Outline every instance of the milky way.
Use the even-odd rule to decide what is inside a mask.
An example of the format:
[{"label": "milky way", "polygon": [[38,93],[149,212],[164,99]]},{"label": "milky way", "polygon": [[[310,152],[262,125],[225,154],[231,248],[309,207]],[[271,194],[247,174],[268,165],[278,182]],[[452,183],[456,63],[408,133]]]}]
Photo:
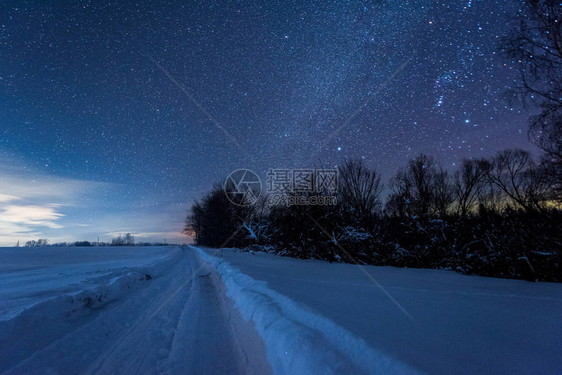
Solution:
[{"label": "milky way", "polygon": [[[115,187],[74,213],[60,211],[67,217],[85,221],[90,228],[79,233],[90,236],[108,230],[95,227],[108,215],[162,216],[154,234],[179,231],[188,203],[236,168],[250,168],[262,174],[269,168],[309,167],[313,165],[336,165],[346,158],[360,158],[387,177],[419,151],[434,155],[445,168],[452,168],[464,157],[489,155],[508,146],[530,148],[526,136],[528,113],[516,104],[508,105],[504,95],[517,77],[513,64],[498,52],[501,39],[512,28],[523,4],[519,1],[387,1],[249,2],[108,2],[101,6],[98,2],[5,2],[0,7],[0,154],[5,160],[16,161],[34,174],[110,184]],[[149,231],[149,223],[138,229],[124,224],[114,230]]]}]

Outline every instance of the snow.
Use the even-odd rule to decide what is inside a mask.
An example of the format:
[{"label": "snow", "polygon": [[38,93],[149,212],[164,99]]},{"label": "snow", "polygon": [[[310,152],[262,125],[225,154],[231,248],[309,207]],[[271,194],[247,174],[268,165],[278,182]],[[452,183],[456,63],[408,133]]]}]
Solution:
[{"label": "snow", "polygon": [[[33,285],[31,296],[38,291],[39,298],[17,314],[10,307],[11,317],[0,322],[0,374],[76,374],[160,373],[169,374],[200,373],[211,374],[235,373],[266,374],[271,372],[262,342],[249,323],[245,322],[224,294],[221,282],[192,250],[176,248],[136,248],[86,249],[33,249],[37,258],[30,264],[32,257],[19,257],[13,253],[22,249],[5,250],[0,253],[2,264],[12,273],[23,272],[22,282]],[[12,276],[10,284],[0,284],[0,292],[15,298],[26,289],[22,286],[16,287],[16,277]],[[55,280],[61,267],[70,266],[75,273],[65,281]],[[28,272],[33,269],[37,271],[36,280]],[[0,303],[7,304],[3,298]]]},{"label": "snow", "polygon": [[0,321],[10,319],[25,309],[44,301],[62,294],[74,294],[110,282],[111,278],[121,274],[124,268],[145,267],[157,263],[171,254],[170,247],[63,247],[27,248],[20,248],[0,248]]},{"label": "snow", "polygon": [[[194,373],[214,374],[231,373],[260,374],[364,373],[403,374],[413,373],[450,374],[502,373],[509,374],[560,374],[562,367],[562,326],[558,323],[562,312],[562,285],[468,276],[444,271],[364,266],[373,281],[354,265],[285,258],[257,252],[251,254],[229,249],[217,251],[192,247],[126,247],[95,248],[1,248],[0,256],[0,374],[149,373],[175,374]],[[396,300],[394,304],[384,292]]]},{"label": "snow", "polygon": [[[283,368],[283,363],[275,363],[275,358],[285,347],[302,349],[302,343],[307,341],[313,348],[301,353],[287,353],[301,356],[304,361],[307,355],[322,355],[321,349],[339,350],[364,369],[364,363],[351,356],[355,350],[362,350],[366,346],[372,349],[365,352],[365,362],[386,356],[405,363],[419,371],[431,374],[477,374],[484,373],[507,374],[547,374],[562,373],[562,323],[562,285],[554,283],[533,283],[524,281],[461,275],[447,271],[368,266],[362,266],[376,282],[382,286],[413,319],[409,318],[356,265],[330,263],[313,260],[301,260],[260,253],[249,254],[231,249],[216,251],[206,249],[215,258],[209,258],[223,276],[231,296],[246,318],[250,317],[264,339],[273,368],[279,370]],[[295,326],[309,329],[302,340],[290,342],[290,337],[300,332],[298,328],[291,329],[291,321]],[[354,344],[348,347],[345,339],[338,345],[337,333]],[[319,362],[328,361],[329,366],[337,366],[336,359],[324,358]],[[277,327],[275,321],[284,317],[289,321]],[[377,372],[377,365],[373,362],[370,372]],[[269,319],[267,314],[274,314],[275,319]],[[312,336],[320,331],[324,336]],[[284,329],[291,333],[283,334]]]},{"label": "snow", "polygon": [[227,288],[227,295],[232,299],[244,318],[252,321],[265,344],[269,361],[275,373],[282,374],[339,374],[343,373],[398,374],[415,374],[415,371],[402,363],[372,349],[362,340],[356,337],[331,321],[267,287],[265,283],[257,281],[237,271],[221,259],[208,254],[200,249],[196,248],[202,258],[214,266]]}]

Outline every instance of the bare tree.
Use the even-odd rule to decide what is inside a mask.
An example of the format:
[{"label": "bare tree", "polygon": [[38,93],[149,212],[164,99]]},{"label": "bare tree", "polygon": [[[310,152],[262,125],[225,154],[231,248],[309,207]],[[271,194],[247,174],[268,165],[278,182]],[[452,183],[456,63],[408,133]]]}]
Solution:
[{"label": "bare tree", "polygon": [[474,210],[478,201],[478,198],[483,189],[487,171],[489,164],[484,160],[472,160],[464,159],[459,170],[455,172],[453,180],[453,194],[458,206],[458,213],[463,217]]},{"label": "bare tree", "polygon": [[477,196],[478,212],[481,215],[485,213],[485,212],[498,213],[505,207],[505,201],[503,192],[499,188],[495,183],[494,183],[486,176],[482,184],[482,188],[478,190]]},{"label": "bare tree", "polygon": [[497,154],[492,160],[491,166],[487,171],[487,178],[493,183],[517,206],[519,206],[528,211],[537,210],[542,210],[547,199],[550,189],[548,177],[536,166],[529,153],[523,150],[517,149],[508,149]]},{"label": "bare tree", "polygon": [[233,216],[234,216],[246,233],[247,237],[252,243],[261,244],[271,234],[267,217],[269,211],[269,207],[265,196],[261,196],[255,200],[253,204],[245,206],[240,206],[232,207]]},{"label": "bare tree", "polygon": [[426,215],[430,213],[432,201],[433,201],[433,189],[434,179],[436,172],[434,159],[430,156],[422,154],[409,161],[409,176],[413,190],[415,213],[417,215]]},{"label": "bare tree", "polygon": [[433,192],[432,213],[437,215],[440,217],[444,217],[448,212],[450,207],[454,200],[453,190],[448,172],[440,168],[439,169],[433,179]]},{"label": "bare tree", "polygon": [[385,211],[388,215],[393,216],[403,217],[412,215],[412,207],[411,202],[413,202],[411,180],[408,178],[407,171],[403,169],[399,169],[396,175],[391,179],[390,184],[392,192],[389,196],[385,205]]},{"label": "bare tree", "polygon": [[37,239],[39,240],[34,240],[28,241],[25,243],[25,247],[44,247],[48,245],[48,240],[46,239]]},{"label": "bare tree", "polygon": [[199,202],[195,202],[186,220],[186,225],[184,228],[184,233],[188,233],[195,232],[197,243],[202,245],[214,247],[219,247],[229,243],[236,245],[236,239],[234,235],[240,227],[241,223],[235,212],[238,208],[230,201],[224,191],[223,186],[219,184],[215,184],[212,190],[203,196]]},{"label": "bare tree", "polygon": [[421,154],[409,161],[408,169],[400,169],[396,175],[391,181],[392,192],[387,201],[386,212],[391,215],[404,216],[424,216],[433,215],[444,216],[447,212],[453,200],[453,193],[448,173],[444,170],[438,167],[433,157]]},{"label": "bare tree", "polygon": [[135,244],[135,240],[134,236],[129,233],[127,233],[124,238],[124,241],[125,245],[129,246],[133,246]]},{"label": "bare tree", "polygon": [[343,166],[339,168],[339,179],[340,197],[343,207],[357,217],[371,217],[379,213],[381,209],[381,201],[380,196],[382,189],[381,178],[375,170],[370,170],[364,165],[363,160],[349,160]]},{"label": "bare tree", "polygon": [[541,110],[539,114],[530,118],[530,139],[545,152],[543,161],[546,166],[546,171],[554,180],[555,198],[562,201],[562,31],[562,3],[558,0],[526,0],[526,10],[521,16],[519,27],[504,41],[504,52],[518,65],[520,76],[520,84],[513,88],[512,93],[524,103],[530,102],[538,106]]},{"label": "bare tree", "polygon": [[185,221],[185,224],[183,232],[184,234],[193,238],[196,243],[200,243],[202,229],[203,209],[199,201],[195,200]]}]

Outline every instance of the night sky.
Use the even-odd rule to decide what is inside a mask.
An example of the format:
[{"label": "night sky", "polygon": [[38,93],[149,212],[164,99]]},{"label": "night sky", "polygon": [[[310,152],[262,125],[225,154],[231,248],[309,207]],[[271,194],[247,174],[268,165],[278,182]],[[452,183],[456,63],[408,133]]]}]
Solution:
[{"label": "night sky", "polygon": [[515,66],[498,53],[498,43],[514,24],[522,1],[463,0],[431,1],[365,1],[247,2],[191,1],[104,2],[75,1],[3,1],[0,7],[0,246],[42,237],[53,242],[67,240],[110,240],[115,234],[131,232],[140,240],[182,242],[187,239],[179,235],[190,203],[236,168],[251,168],[264,178],[268,168],[306,168],[321,165],[336,166],[346,158],[361,158],[387,178],[419,152],[433,154],[445,168],[453,169],[463,157],[487,156],[507,147],[531,148],[526,136],[528,112],[505,101],[505,92],[517,77]]}]

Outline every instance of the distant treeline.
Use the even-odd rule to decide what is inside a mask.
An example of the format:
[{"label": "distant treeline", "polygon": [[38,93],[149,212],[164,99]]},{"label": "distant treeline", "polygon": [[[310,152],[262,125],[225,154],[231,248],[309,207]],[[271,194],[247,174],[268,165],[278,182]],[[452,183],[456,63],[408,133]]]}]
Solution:
[{"label": "distant treeline", "polygon": [[33,240],[25,242],[25,247],[68,247],[72,246],[77,247],[104,246],[165,246],[168,244],[161,242],[136,242],[134,236],[129,233],[125,234],[127,235],[114,237],[111,242],[100,242],[96,241],[92,242],[88,241],[64,242],[60,242],[51,244],[50,245],[48,239],[43,239]]},{"label": "distant treeline", "polygon": [[[217,185],[192,206],[186,221],[185,233],[193,236],[197,244],[213,247],[257,248],[286,256],[368,264],[447,269],[469,274],[538,280],[562,281],[562,222],[560,182],[545,164],[535,162],[527,152],[520,150],[506,150],[489,159],[465,160],[452,174],[440,167],[433,157],[421,154],[414,158],[389,181],[386,199],[382,199],[383,185],[377,171],[367,168],[361,160],[351,160],[339,168],[339,186],[336,205],[268,206],[264,196],[253,206],[236,206],[229,201],[221,185]],[[291,193],[297,195],[308,195],[304,193]]]}]

